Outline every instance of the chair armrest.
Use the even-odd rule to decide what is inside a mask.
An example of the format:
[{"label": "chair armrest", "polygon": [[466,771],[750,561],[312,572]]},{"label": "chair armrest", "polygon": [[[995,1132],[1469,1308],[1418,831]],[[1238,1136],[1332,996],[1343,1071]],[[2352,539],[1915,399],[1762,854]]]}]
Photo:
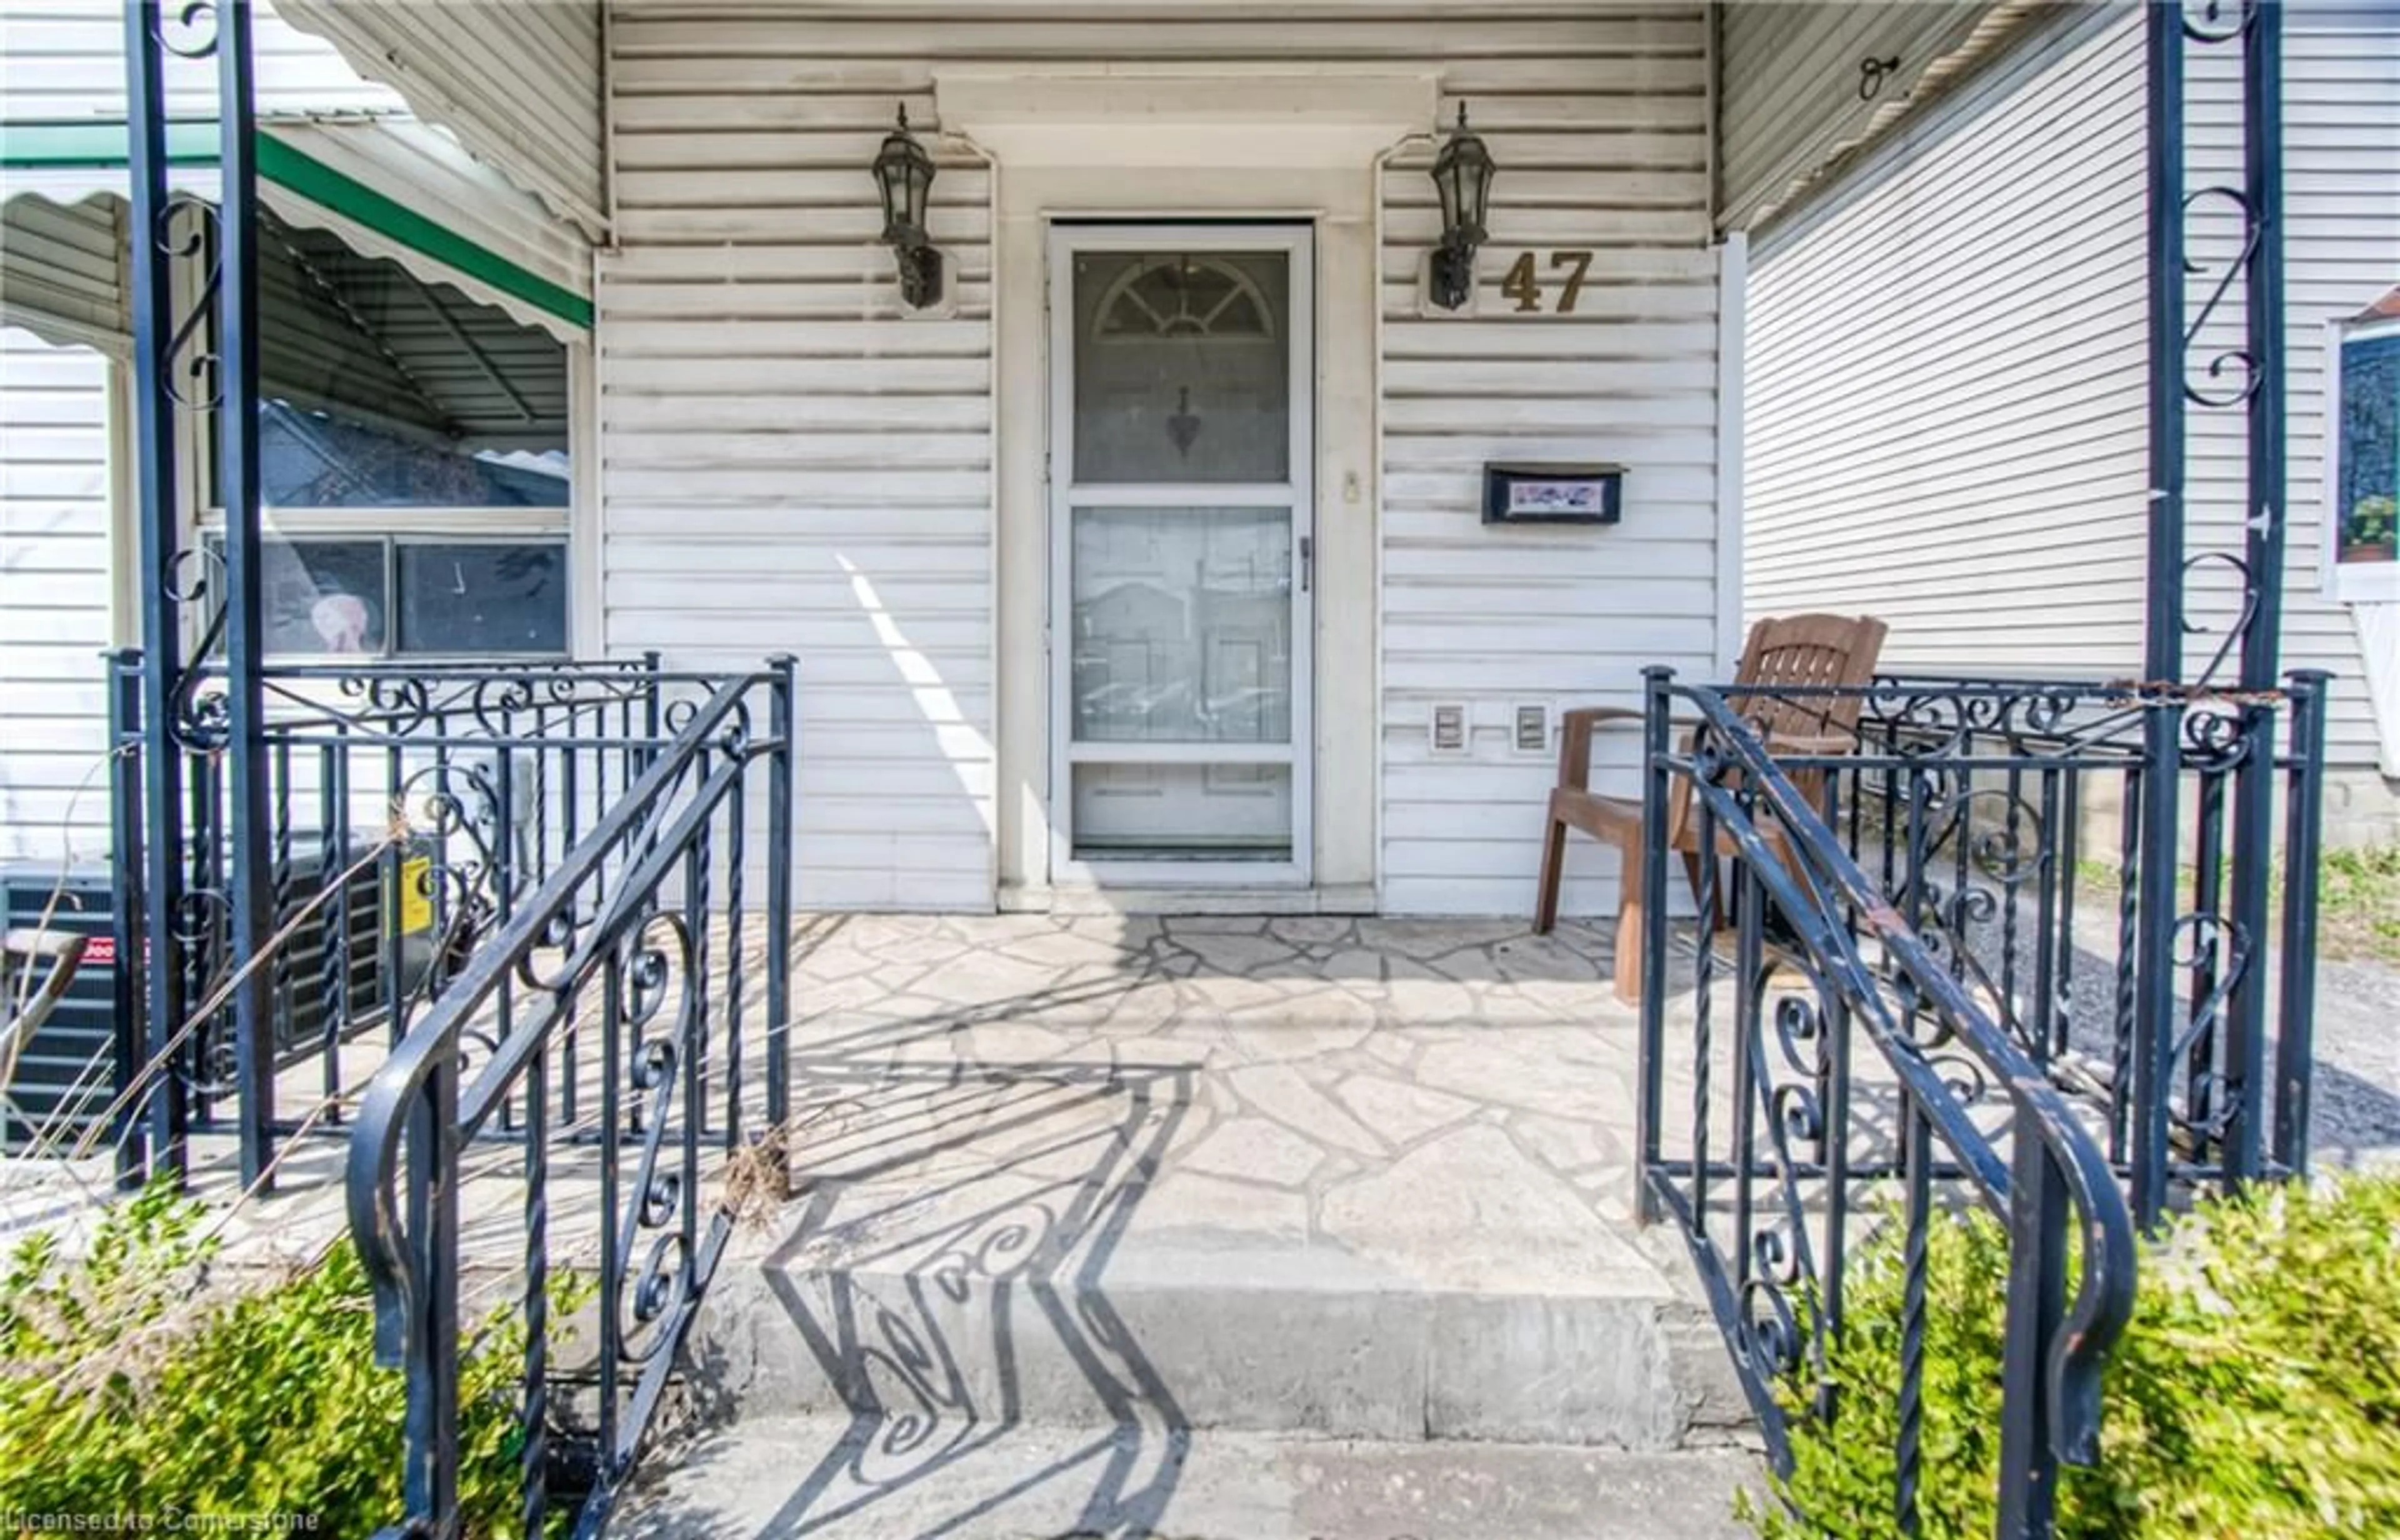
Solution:
[{"label": "chair armrest", "polygon": [[1817,734],[1769,733],[1765,740],[1769,753],[1807,756],[1846,755],[1857,750],[1858,741],[1856,734],[1846,732]]},{"label": "chair armrest", "polygon": [[1561,729],[1559,769],[1559,785],[1566,788],[1588,789],[1593,728],[1603,724],[1642,721],[1645,714],[1642,709],[1619,707],[1581,707],[1566,709],[1560,714]]},{"label": "chair armrest", "polygon": [[[1570,708],[1560,713],[1561,731],[1560,785],[1579,788],[1588,788],[1590,745],[1593,729],[1601,725],[1639,724],[1645,720],[1646,712],[1640,708],[1612,707]],[[1683,733],[1686,749],[1704,722],[1697,717],[1670,717],[1670,726]]]}]

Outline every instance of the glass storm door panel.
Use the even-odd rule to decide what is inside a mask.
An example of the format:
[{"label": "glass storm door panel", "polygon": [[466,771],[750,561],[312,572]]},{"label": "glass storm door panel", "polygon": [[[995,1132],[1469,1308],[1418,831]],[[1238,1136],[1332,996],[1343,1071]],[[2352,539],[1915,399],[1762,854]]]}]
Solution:
[{"label": "glass storm door panel", "polygon": [[1056,227],[1053,238],[1053,666],[1057,778],[1051,801],[1066,863],[1143,867],[1143,875],[1215,879],[1305,878],[1312,380],[1309,232],[1297,226]]}]

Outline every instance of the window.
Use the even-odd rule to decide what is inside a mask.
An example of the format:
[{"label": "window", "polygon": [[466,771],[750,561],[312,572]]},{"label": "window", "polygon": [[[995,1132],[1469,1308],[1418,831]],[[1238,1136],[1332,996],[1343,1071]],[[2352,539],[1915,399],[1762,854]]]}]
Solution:
[{"label": "window", "polygon": [[[567,530],[572,500],[567,348],[547,334],[385,260],[362,258],[327,232],[295,229],[262,212],[260,479],[264,541],[262,618],[266,652],[282,659],[559,657],[569,651]],[[203,541],[222,556],[222,500],[211,497]]]},{"label": "window", "polygon": [[[2336,561],[2339,566],[2400,561],[2400,314],[2354,321],[2343,329],[2338,344],[2338,410],[2333,476]],[[2399,309],[2400,291],[2384,304]]]},{"label": "window", "polygon": [[[270,536],[263,541],[262,631],[266,651],[273,657],[555,657],[568,651],[566,618],[566,556],[564,538],[508,539],[389,536],[371,539]],[[222,535],[210,535],[209,548],[222,562]]]}]

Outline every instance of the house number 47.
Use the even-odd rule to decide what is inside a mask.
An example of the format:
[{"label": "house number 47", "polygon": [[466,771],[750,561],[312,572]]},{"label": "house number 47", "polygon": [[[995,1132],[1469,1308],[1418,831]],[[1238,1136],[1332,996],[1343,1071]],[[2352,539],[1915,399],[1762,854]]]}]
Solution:
[{"label": "house number 47", "polygon": [[[1513,301],[1516,312],[1541,312],[1544,308],[1544,291],[1536,266],[1536,252],[1522,252],[1508,270],[1502,285],[1502,293]],[[1563,282],[1552,309],[1557,314],[1574,313],[1594,254],[1591,250],[1560,250],[1548,252],[1548,267],[1553,271],[1564,269]]]}]

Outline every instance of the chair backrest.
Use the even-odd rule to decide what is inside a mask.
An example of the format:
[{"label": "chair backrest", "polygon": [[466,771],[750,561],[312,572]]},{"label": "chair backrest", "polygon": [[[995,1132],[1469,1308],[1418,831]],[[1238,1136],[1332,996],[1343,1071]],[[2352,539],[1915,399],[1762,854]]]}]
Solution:
[{"label": "chair backrest", "polygon": [[[1873,617],[1811,614],[1762,620],[1752,627],[1735,679],[1735,685],[1860,688],[1872,682],[1888,626]],[[1863,701],[1859,694],[1795,699],[1729,692],[1729,703],[1741,715],[1761,724],[1767,731],[1799,736],[1854,731]]]}]

